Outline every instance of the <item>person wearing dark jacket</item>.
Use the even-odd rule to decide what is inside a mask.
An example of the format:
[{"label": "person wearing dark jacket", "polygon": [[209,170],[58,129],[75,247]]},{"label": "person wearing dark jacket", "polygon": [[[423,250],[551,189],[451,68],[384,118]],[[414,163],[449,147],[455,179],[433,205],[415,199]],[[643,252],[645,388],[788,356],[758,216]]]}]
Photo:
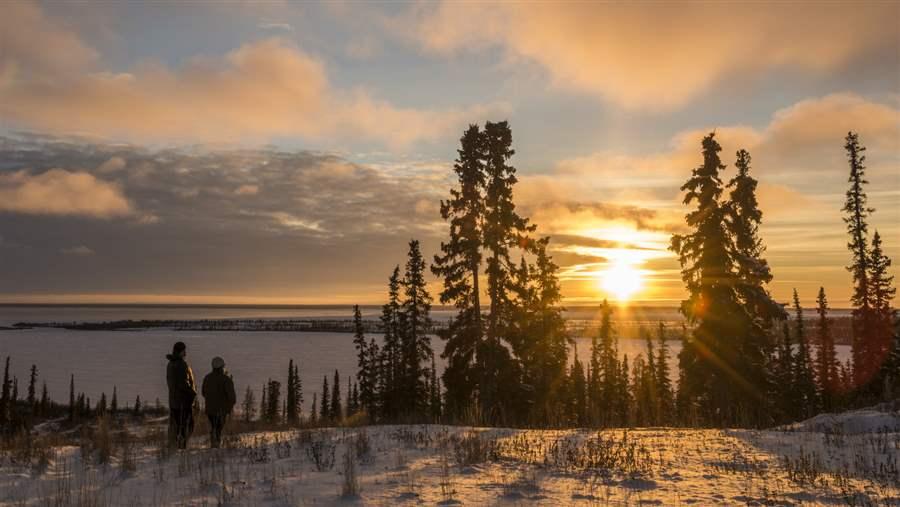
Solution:
[{"label": "person wearing dark jacket", "polygon": [[172,353],[166,356],[168,360],[167,371],[167,382],[169,394],[169,406],[170,410],[169,425],[169,441],[171,446],[186,450],[187,444],[194,427],[193,414],[193,404],[197,394],[193,372],[185,359],[186,355],[186,345],[179,341],[173,347]]},{"label": "person wearing dark jacket", "polygon": [[227,416],[231,413],[236,402],[236,396],[233,381],[230,375],[225,372],[225,361],[220,357],[215,357],[212,361],[212,371],[204,377],[202,388],[202,393],[205,399],[206,412],[210,423],[210,448],[217,448],[221,445],[222,432]]}]

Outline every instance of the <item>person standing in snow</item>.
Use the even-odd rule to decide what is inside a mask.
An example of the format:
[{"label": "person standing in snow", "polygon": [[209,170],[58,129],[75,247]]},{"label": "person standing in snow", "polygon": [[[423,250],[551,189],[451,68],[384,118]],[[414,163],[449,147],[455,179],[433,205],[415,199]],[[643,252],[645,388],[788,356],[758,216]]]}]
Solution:
[{"label": "person standing in snow", "polygon": [[170,410],[169,425],[169,440],[170,446],[185,450],[194,426],[193,415],[193,404],[197,394],[193,372],[185,359],[186,355],[186,345],[179,341],[173,347],[172,353],[166,356],[168,360],[167,371],[167,382],[169,394],[169,406]]},{"label": "person standing in snow", "polygon": [[202,391],[205,401],[206,413],[210,423],[210,448],[220,448],[223,428],[227,417],[231,413],[236,402],[236,396],[233,381],[230,375],[225,372],[225,361],[220,357],[215,357],[212,361],[212,371],[204,377]]}]

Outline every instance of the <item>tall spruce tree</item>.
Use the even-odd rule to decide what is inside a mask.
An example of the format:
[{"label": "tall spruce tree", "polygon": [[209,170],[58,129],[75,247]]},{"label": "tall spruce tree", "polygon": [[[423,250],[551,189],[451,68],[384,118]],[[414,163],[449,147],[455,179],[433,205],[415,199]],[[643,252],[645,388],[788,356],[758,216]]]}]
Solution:
[{"label": "tall spruce tree", "polygon": [[427,369],[425,365],[431,354],[431,348],[429,332],[432,325],[430,316],[431,304],[431,297],[427,290],[425,276],[426,264],[422,256],[418,240],[410,240],[405,274],[402,283],[404,299],[401,304],[403,320],[401,344],[402,348],[403,380],[401,386],[401,392],[406,404],[404,411],[421,417],[427,414],[428,393],[427,388]]},{"label": "tall spruce tree", "polygon": [[703,164],[693,170],[692,176],[680,189],[685,192],[684,205],[695,204],[696,209],[686,215],[686,223],[692,232],[673,236],[670,248],[678,255],[682,270],[682,278],[688,291],[688,299],[682,302],[681,311],[694,327],[691,335],[680,355],[680,363],[685,370],[684,396],[692,400],[705,421],[714,424],[747,423],[748,415],[758,413],[758,405],[765,396],[765,388],[755,376],[749,376],[745,370],[743,354],[748,348],[748,331],[753,327],[752,318],[746,311],[740,294],[737,289],[741,278],[733,272],[735,249],[728,223],[729,207],[719,202],[723,189],[720,173],[725,167],[719,158],[720,146],[712,132],[702,140]]},{"label": "tall spruce tree", "polygon": [[443,375],[445,388],[445,410],[454,417],[459,417],[469,410],[477,389],[486,379],[485,363],[478,358],[478,351],[482,348],[483,332],[480,277],[482,258],[482,225],[484,221],[485,153],[484,137],[478,125],[470,125],[461,138],[454,170],[457,176],[458,188],[450,189],[451,199],[441,202],[441,215],[450,225],[449,240],[441,243],[441,254],[435,255],[431,268],[433,273],[443,279],[443,287],[439,296],[441,304],[453,304],[457,311],[447,328],[438,334],[446,342],[442,356],[448,363]]},{"label": "tall spruce tree", "polygon": [[869,182],[865,178],[865,147],[861,145],[857,133],[849,132],[845,139],[845,148],[850,169],[849,181],[850,187],[846,193],[846,199],[842,211],[846,212],[844,219],[850,239],[847,246],[851,253],[851,264],[846,268],[851,272],[854,284],[851,300],[853,306],[852,327],[853,338],[852,349],[853,382],[864,396],[871,391],[866,387],[878,369],[877,360],[878,356],[872,348],[872,317],[871,290],[869,286],[868,216],[875,210],[868,207],[864,186]]},{"label": "tall spruce tree", "polygon": [[783,306],[772,298],[767,287],[773,277],[767,261],[763,256],[765,248],[758,231],[763,215],[756,196],[757,182],[750,174],[751,155],[742,149],[737,152],[735,165],[737,172],[727,185],[731,190],[728,201],[725,205],[728,229],[732,236],[733,255],[737,272],[736,288],[748,317],[747,326],[739,340],[740,344],[739,352],[743,359],[739,364],[739,372],[755,389],[757,395],[748,415],[758,424],[771,424],[771,398],[765,395],[771,390],[770,358],[773,352],[773,345],[770,339],[775,321],[787,318]]},{"label": "tall spruce tree", "polygon": [[479,389],[482,415],[489,420],[496,420],[504,414],[512,411],[518,392],[504,393],[504,389],[514,388],[517,381],[516,365],[503,341],[511,327],[510,318],[514,313],[514,303],[510,297],[515,288],[510,267],[510,253],[512,249],[530,249],[533,242],[528,235],[536,228],[516,212],[513,197],[513,187],[517,181],[516,170],[508,161],[515,153],[512,147],[512,133],[507,121],[495,122],[486,122],[483,133],[485,156],[485,207],[483,225],[483,248],[486,264],[485,268],[487,291],[490,301],[490,312],[487,317],[485,347],[481,354],[484,361],[485,374]]},{"label": "tall spruce tree", "polygon": [[831,325],[828,315],[829,308],[824,287],[820,287],[817,298],[817,311],[818,319],[816,332],[818,345],[815,363],[817,380],[822,407],[826,411],[830,411],[836,408],[837,395],[841,389],[839,374],[840,364],[837,358],[835,343],[831,330]]}]

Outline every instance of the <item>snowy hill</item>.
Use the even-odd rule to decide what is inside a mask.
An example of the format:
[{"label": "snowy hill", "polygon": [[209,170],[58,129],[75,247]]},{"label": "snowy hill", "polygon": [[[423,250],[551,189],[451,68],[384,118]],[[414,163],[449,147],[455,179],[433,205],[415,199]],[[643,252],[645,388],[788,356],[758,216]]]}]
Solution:
[{"label": "snowy hill", "polygon": [[0,505],[378,505],[577,505],[846,504],[897,504],[900,500],[900,474],[896,468],[900,452],[900,433],[877,432],[858,435],[839,435],[800,431],[700,430],[661,428],[598,431],[584,430],[545,431],[413,425],[250,433],[230,438],[227,448],[212,451],[201,447],[205,439],[195,436],[190,450],[167,455],[158,431],[132,432],[134,439],[113,442],[106,463],[100,463],[103,446],[64,446],[34,451],[30,457],[20,452],[5,453],[0,468]]}]

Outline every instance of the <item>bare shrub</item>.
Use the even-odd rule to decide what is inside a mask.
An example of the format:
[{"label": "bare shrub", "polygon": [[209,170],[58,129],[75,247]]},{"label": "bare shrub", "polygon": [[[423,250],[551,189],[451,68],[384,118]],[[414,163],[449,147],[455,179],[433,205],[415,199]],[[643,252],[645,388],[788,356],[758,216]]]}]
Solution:
[{"label": "bare shrub", "polygon": [[371,463],[373,458],[371,450],[371,442],[366,430],[360,430],[355,435],[353,439],[353,445],[356,457],[363,463]]},{"label": "bare shrub", "polygon": [[479,432],[469,431],[462,435],[454,435],[449,438],[450,445],[452,446],[454,458],[458,466],[463,467],[483,463],[490,460],[495,460],[499,456],[498,451],[497,439],[483,437]]},{"label": "bare shrub", "polygon": [[317,471],[321,472],[330,470],[334,467],[335,459],[336,444],[329,438],[323,435],[319,438],[312,441],[306,449],[307,455],[313,463]]}]

